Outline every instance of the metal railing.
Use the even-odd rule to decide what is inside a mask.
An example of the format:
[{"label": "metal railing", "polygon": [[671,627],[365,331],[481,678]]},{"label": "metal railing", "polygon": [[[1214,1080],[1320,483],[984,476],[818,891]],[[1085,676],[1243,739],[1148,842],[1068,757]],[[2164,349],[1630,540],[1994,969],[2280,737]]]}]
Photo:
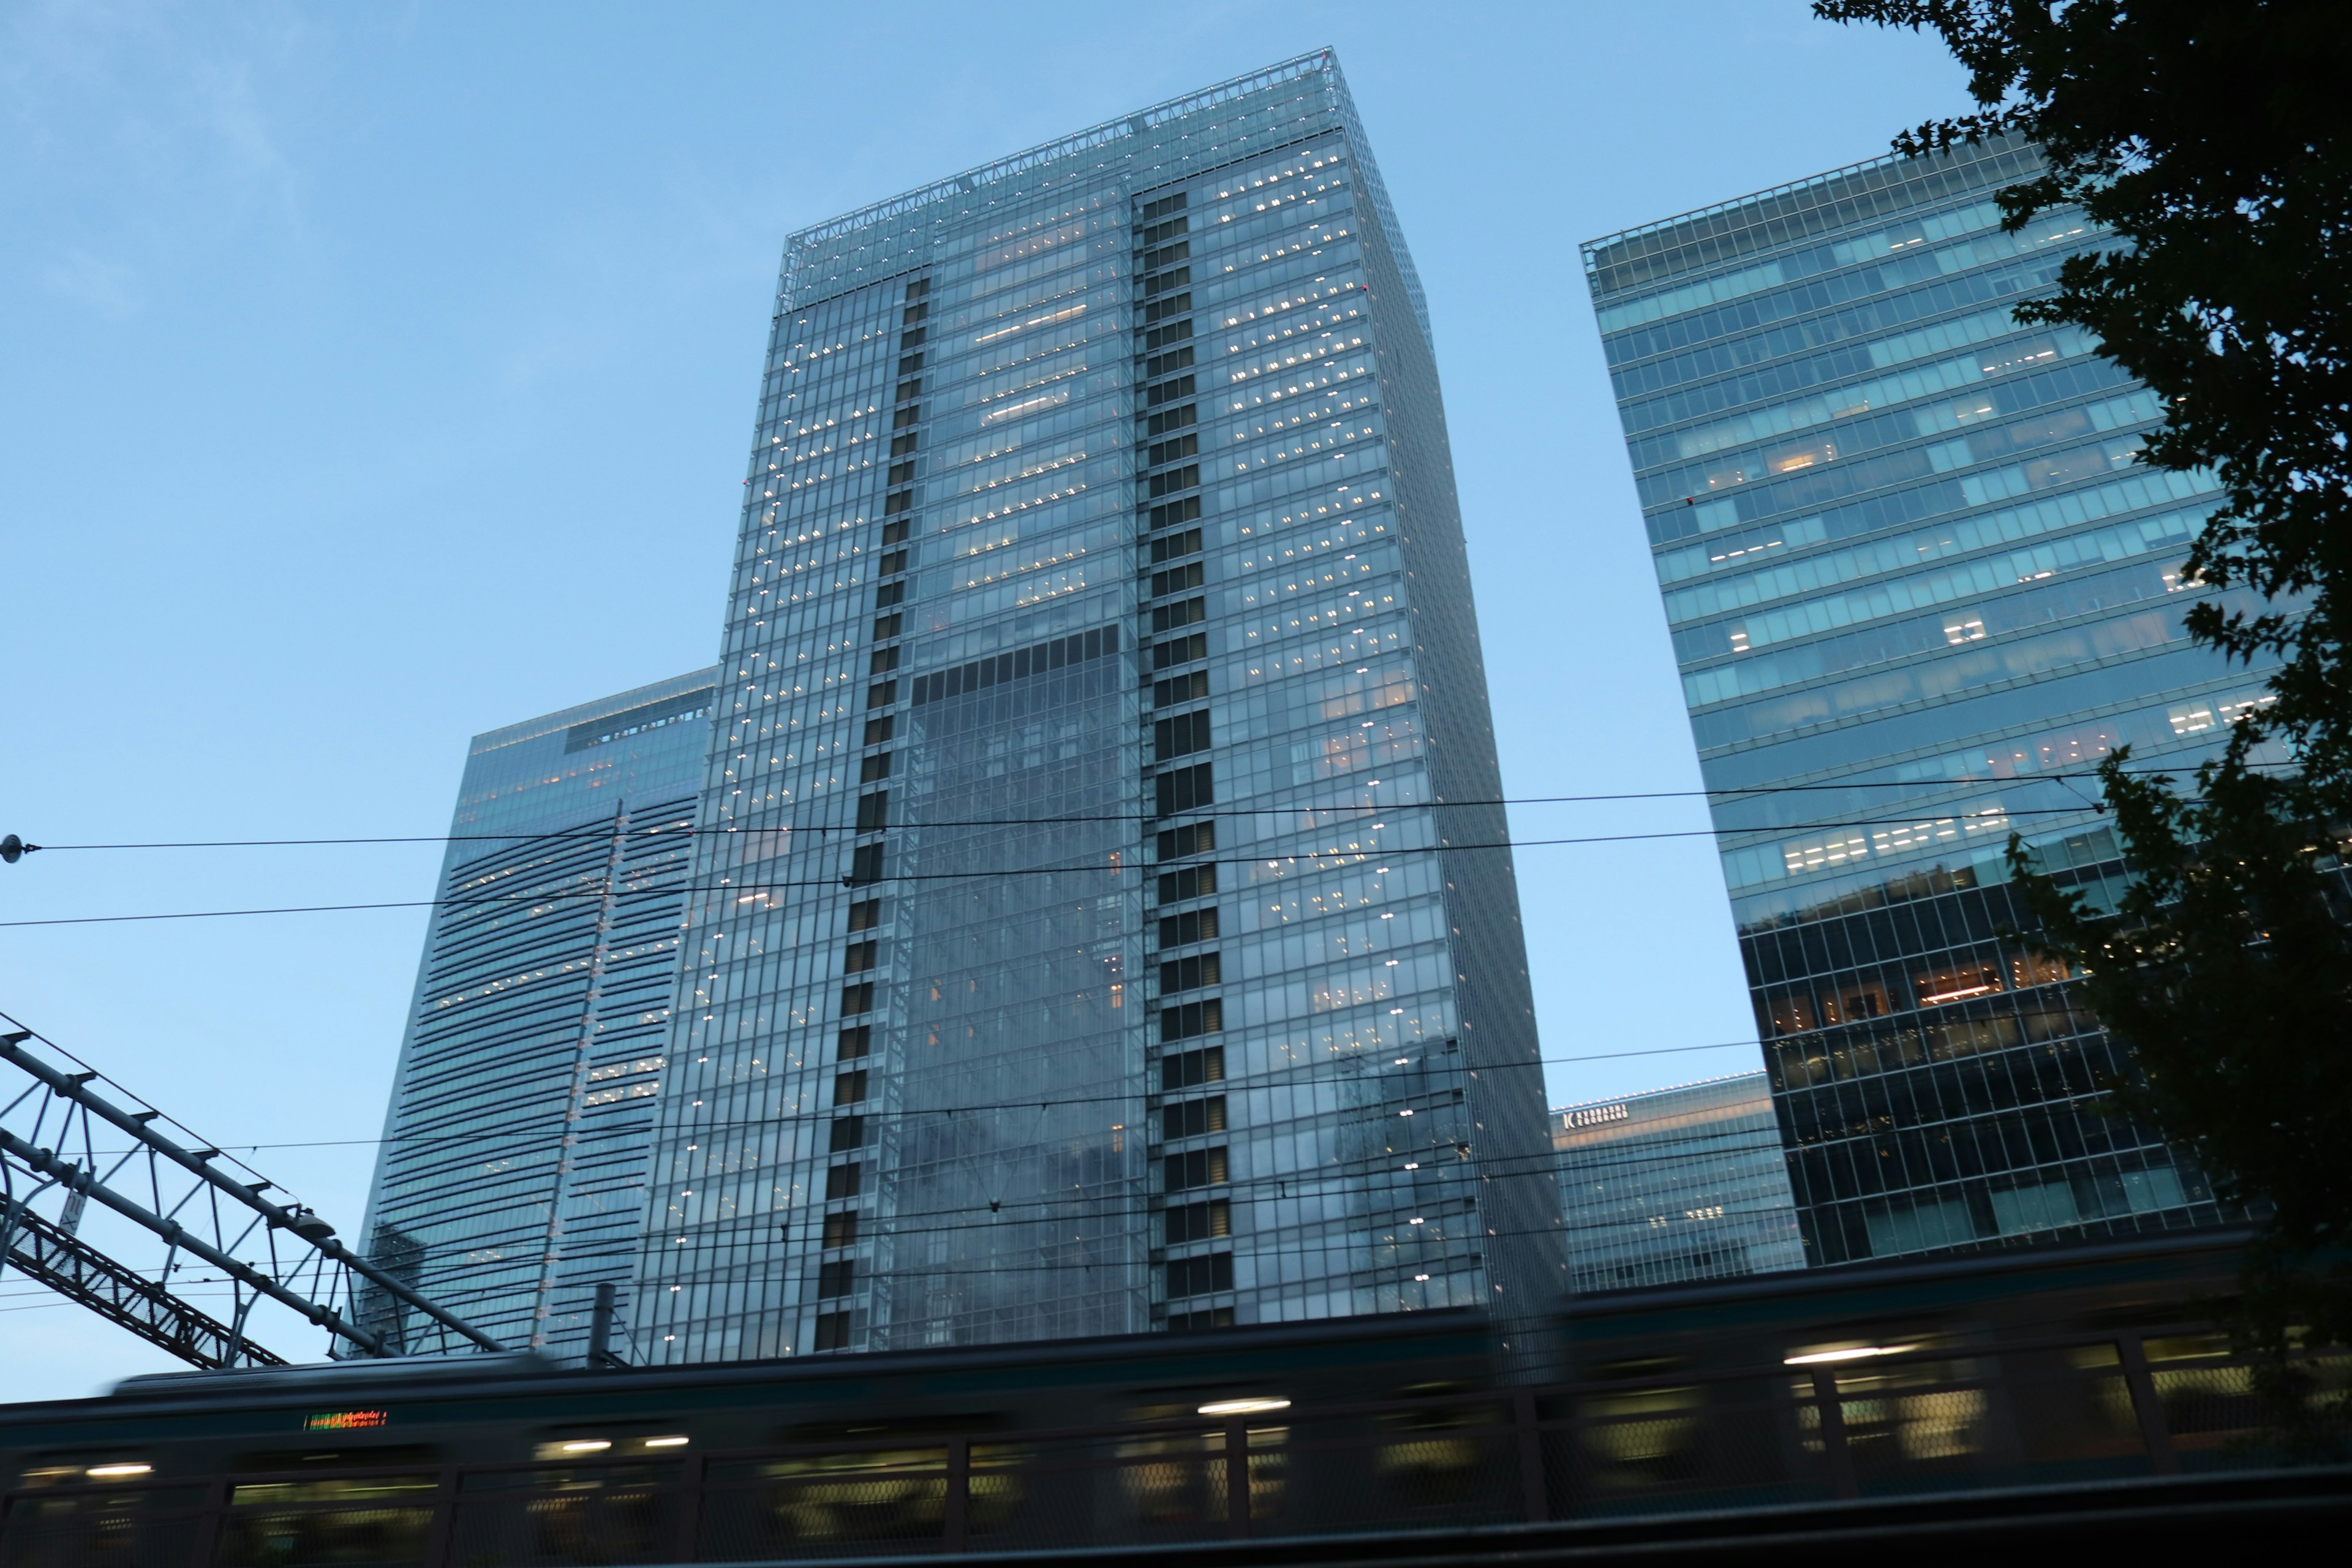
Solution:
[{"label": "metal railing", "polygon": [[[2187,1324],[2158,1331],[1877,1351],[1845,1361],[1619,1378],[1209,1417],[1193,1416],[1057,1430],[912,1434],[707,1452],[650,1450],[594,1458],[119,1479],[65,1469],[25,1478],[0,1502],[0,1568],[116,1563],[234,1568],[295,1563],[587,1564],[791,1560],[918,1553],[1014,1552],[1375,1532],[1395,1533],[2048,1486],[2280,1465],[2249,1365],[2205,1329]],[[2333,1351],[2304,1356],[2310,1414],[2342,1429],[2352,1355]]]}]

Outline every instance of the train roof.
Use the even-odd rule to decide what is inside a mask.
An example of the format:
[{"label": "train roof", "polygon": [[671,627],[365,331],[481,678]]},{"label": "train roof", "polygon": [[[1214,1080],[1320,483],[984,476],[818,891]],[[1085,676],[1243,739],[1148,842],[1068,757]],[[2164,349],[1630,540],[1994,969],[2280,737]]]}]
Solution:
[{"label": "train roof", "polygon": [[2028,1294],[2080,1289],[2112,1289],[2137,1279],[2176,1281],[2195,1274],[2234,1273],[2240,1255],[2253,1234],[2250,1227],[2230,1226],[2096,1241],[2069,1242],[1916,1259],[1873,1260],[1661,1288],[1638,1288],[1585,1294],[1570,1299],[1562,1309],[1571,1332],[1580,1338],[1706,1327],[1759,1326],[1832,1313],[1902,1311],[1979,1305]]},{"label": "train roof", "polygon": [[79,1399],[0,1405],[0,1430],[20,1423],[142,1412],[339,1403],[399,1396],[433,1399],[591,1394],[631,1399],[705,1390],[799,1385],[817,1389],[948,1376],[979,1385],[1096,1383],[1115,1368],[1123,1382],[1191,1379],[1254,1365],[1307,1368],[1324,1361],[1375,1364],[1383,1343],[1402,1356],[1425,1357],[1443,1346],[1460,1355],[1486,1353],[1490,1320],[1479,1310],[1456,1308],[1221,1330],[1201,1334],[1144,1333],[976,1347],[931,1348],[686,1365],[593,1370],[562,1365],[531,1352],[342,1361],[276,1367],[163,1373],[124,1378],[105,1394]]}]

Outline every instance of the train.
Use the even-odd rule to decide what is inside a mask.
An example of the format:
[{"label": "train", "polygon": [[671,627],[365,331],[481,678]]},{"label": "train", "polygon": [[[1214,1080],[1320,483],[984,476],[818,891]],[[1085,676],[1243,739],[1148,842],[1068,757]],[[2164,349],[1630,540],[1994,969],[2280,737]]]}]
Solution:
[{"label": "train", "polygon": [[[1449,1531],[2179,1475],[2272,1463],[2252,1369],[2213,1322],[2234,1287],[2244,1236],[2207,1231],[1917,1263],[1867,1264],[1578,1298],[1549,1315],[1548,1363],[1505,1352],[1495,1322],[1465,1310],[995,1347],[947,1348],[671,1368],[561,1367],[528,1352],[135,1376],[98,1398],[0,1405],[0,1568],[163,1563],[177,1568],[294,1568],[299,1564],[654,1563],[1139,1548],[1232,1540]],[[2314,1399],[2343,1401],[2345,1357],[2312,1351]]]}]

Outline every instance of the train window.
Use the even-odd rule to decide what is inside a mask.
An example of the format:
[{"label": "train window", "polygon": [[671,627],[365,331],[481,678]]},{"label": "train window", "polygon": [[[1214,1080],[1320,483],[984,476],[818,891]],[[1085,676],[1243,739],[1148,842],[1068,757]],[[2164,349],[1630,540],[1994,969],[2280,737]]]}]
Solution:
[{"label": "train window", "polygon": [[688,1438],[675,1432],[649,1426],[632,1431],[607,1426],[593,1430],[555,1434],[535,1445],[533,1454],[537,1459],[583,1461],[667,1453],[688,1444]]},{"label": "train window", "polygon": [[117,1453],[110,1454],[59,1455],[43,1456],[19,1472],[21,1480],[30,1489],[85,1483],[144,1479],[152,1473],[152,1464]]},{"label": "train window", "polygon": [[36,1465],[20,1471],[20,1479],[28,1487],[44,1487],[59,1485],[85,1475],[85,1467],[66,1465]]},{"label": "train window", "polygon": [[1589,1375],[1596,1380],[1639,1379],[1664,1374],[1688,1365],[1688,1357],[1669,1355],[1639,1357],[1597,1363],[1591,1368]]},{"label": "train window", "polygon": [[255,1451],[238,1455],[231,1468],[240,1474],[274,1473],[438,1464],[442,1450],[425,1445],[338,1447],[331,1449],[318,1447]]},{"label": "train window", "polygon": [[223,1521],[215,1562],[225,1564],[294,1563],[396,1563],[422,1562],[438,1489],[438,1478],[430,1472],[390,1475],[328,1472],[290,1479],[240,1481],[230,1489],[228,1517]]}]

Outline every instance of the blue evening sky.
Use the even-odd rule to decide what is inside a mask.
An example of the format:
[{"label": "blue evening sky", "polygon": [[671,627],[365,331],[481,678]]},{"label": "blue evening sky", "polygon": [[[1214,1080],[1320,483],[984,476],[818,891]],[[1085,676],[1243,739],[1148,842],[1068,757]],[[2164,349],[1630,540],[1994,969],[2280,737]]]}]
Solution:
[{"label": "blue evening sky", "polygon": [[[711,661],[782,238],[788,229],[1326,43],[1337,45],[1428,291],[1449,411],[1507,790],[1516,796],[1694,789],[1698,776],[1579,261],[1579,241],[1880,154],[1895,130],[1963,106],[1962,75],[1933,42],[1816,23],[1797,0],[1621,4],[755,5],[184,5],[128,0],[7,0],[0,15],[0,832],[68,843],[442,833],[471,734]],[[249,1160],[355,1232],[426,913],[401,910],[0,929],[0,1005],[226,1146],[266,1145]],[[1546,1053],[1558,1103],[1752,1068],[1754,1047],[1623,1057],[1753,1037],[1718,868],[1704,837],[1524,849],[1517,858]],[[0,870],[0,920],[428,899],[439,848],[410,847],[50,853]],[[0,1275],[0,1399],[68,1395],[171,1363],[117,1330]],[[1688,801],[1518,807],[1513,831],[1528,838],[1691,830],[1706,819]],[[320,1354],[315,1332],[286,1331],[289,1353]]]}]

